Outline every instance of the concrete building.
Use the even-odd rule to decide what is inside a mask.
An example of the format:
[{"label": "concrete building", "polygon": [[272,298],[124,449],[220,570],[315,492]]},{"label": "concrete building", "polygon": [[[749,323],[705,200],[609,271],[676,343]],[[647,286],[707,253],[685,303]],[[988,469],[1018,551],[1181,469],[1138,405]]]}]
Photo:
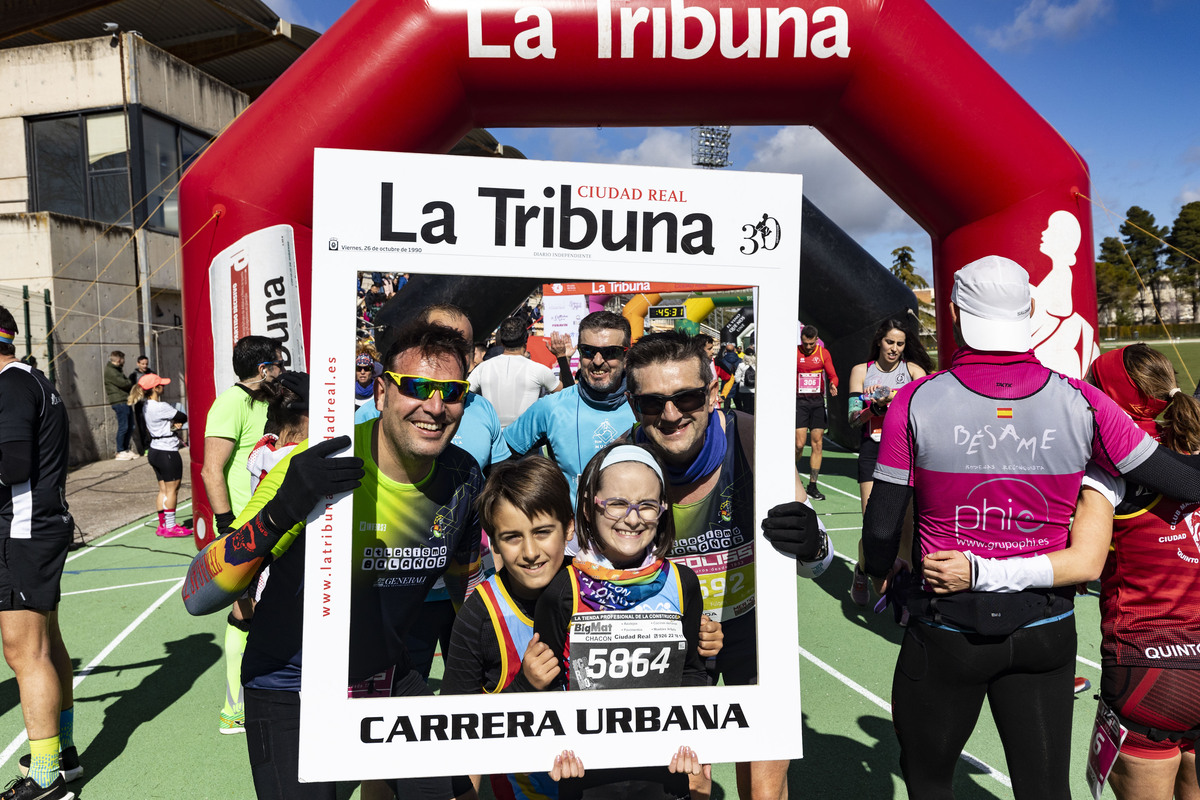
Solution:
[{"label": "concrete building", "polygon": [[[260,0],[171,0],[169,11],[137,0],[51,0],[34,3],[18,2],[0,16],[0,186],[0,300],[16,317],[20,332],[16,342],[19,358],[30,354],[63,394],[72,420],[71,462],[82,463],[114,456],[116,419],[104,396],[102,373],[110,351],[123,350],[128,374],[139,354],[146,353],[154,370],[172,379],[166,399],[186,402],[176,184],[187,165],[226,126],[318,39],[317,32],[284,21]],[[524,157],[477,128],[451,152],[467,155]]]},{"label": "concrete building", "polygon": [[73,462],[80,463],[114,455],[115,417],[105,400],[101,375],[111,350],[124,351],[128,373],[139,353],[148,355],[153,369],[172,379],[168,400],[184,399],[180,261],[177,257],[178,210],[174,190],[185,165],[250,102],[249,97],[133,34],[125,34],[0,50],[0,85],[6,86],[0,111],[0,297],[21,326],[17,356],[32,355],[56,384],[71,412]]}]

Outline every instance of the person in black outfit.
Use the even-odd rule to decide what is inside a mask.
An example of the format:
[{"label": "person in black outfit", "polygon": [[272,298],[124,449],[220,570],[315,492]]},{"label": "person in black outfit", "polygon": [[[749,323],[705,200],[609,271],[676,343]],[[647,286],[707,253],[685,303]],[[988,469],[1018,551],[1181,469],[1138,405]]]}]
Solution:
[{"label": "person in black outfit", "polygon": [[[59,628],[57,612],[62,573],[75,528],[64,497],[68,457],[69,424],[62,398],[42,374],[16,359],[13,341],[18,329],[10,312],[0,305],[0,631],[6,663],[14,670],[31,751],[27,776],[12,785],[2,798],[38,798],[42,800],[73,800],[59,769],[69,761],[73,779],[81,774],[69,728],[73,727],[72,665]],[[67,720],[66,742],[60,736],[60,723]],[[60,747],[70,747],[69,757],[60,760]]]}]

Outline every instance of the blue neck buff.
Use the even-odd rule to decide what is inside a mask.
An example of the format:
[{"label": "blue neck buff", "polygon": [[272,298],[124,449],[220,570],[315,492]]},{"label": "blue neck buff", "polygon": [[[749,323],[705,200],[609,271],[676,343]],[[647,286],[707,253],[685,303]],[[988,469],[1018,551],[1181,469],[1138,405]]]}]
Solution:
[{"label": "blue neck buff", "polygon": [[[727,446],[726,434],[721,422],[722,411],[715,409],[710,415],[702,449],[686,468],[678,468],[667,463],[667,477],[670,484],[675,486],[691,484],[715,471],[722,464]],[[643,426],[639,425],[635,431],[635,442],[648,442]]]},{"label": "blue neck buff", "polygon": [[610,411],[618,408],[626,402],[626,383],[623,375],[622,383],[611,392],[606,394],[598,392],[589,385],[581,376],[577,383],[579,394],[587,404],[593,408]]}]

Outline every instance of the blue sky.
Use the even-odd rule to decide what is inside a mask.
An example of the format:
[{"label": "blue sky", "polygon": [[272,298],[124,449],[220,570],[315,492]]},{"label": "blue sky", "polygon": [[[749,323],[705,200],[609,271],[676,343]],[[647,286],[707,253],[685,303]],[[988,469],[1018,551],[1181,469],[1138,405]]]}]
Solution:
[{"label": "blue sky", "polygon": [[[1119,216],[1133,204],[1148,209],[1161,225],[1170,226],[1182,204],[1200,199],[1200,112],[1194,55],[1200,24],[1200,3],[1195,0],[929,0],[930,4],[1089,162],[1092,178],[1092,197]],[[816,131],[807,127],[738,127],[732,134],[732,169],[803,173],[808,197],[886,266],[891,263],[891,251],[904,244],[915,248],[920,272],[929,276],[929,237]],[[529,158],[690,167],[690,131],[685,128],[616,128],[608,129],[494,129],[499,141],[519,147]],[[352,4],[349,0],[266,0],[285,19],[323,32]],[[1115,233],[1120,221],[1097,207],[1092,214],[1096,240]],[[898,120],[897,124],[921,124],[921,120]]]}]

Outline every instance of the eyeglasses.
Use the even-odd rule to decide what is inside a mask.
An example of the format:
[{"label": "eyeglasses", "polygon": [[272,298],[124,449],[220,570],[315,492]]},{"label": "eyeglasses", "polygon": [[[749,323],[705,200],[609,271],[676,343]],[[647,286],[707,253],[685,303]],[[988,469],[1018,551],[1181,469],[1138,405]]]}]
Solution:
[{"label": "eyeglasses", "polygon": [[617,360],[622,358],[629,348],[616,345],[598,347],[584,344],[579,344],[578,349],[581,358],[585,361],[592,361],[598,353],[604,360]]},{"label": "eyeglasses", "polygon": [[269,366],[273,366],[279,368],[283,367],[283,361],[266,361],[258,364],[258,367]]},{"label": "eyeglasses", "polygon": [[369,365],[365,365],[356,367],[356,371],[360,371],[373,372],[373,367]]},{"label": "eyeglasses", "polygon": [[595,502],[602,510],[603,515],[608,519],[619,522],[627,518],[632,511],[639,520],[646,523],[656,522],[667,509],[663,504],[653,500],[647,500],[636,503],[632,503],[625,498],[613,497],[606,499],[595,498]]},{"label": "eyeglasses", "polygon": [[425,377],[399,374],[389,371],[383,372],[393,381],[401,393],[405,396],[423,401],[430,399],[435,392],[439,392],[443,401],[447,403],[459,403],[464,401],[470,385],[466,380],[436,380]]},{"label": "eyeglasses", "polygon": [[630,404],[635,412],[643,415],[654,416],[662,414],[668,402],[672,403],[680,413],[691,413],[701,408],[707,402],[709,391],[708,387],[703,387],[677,392],[671,395],[651,394],[643,394],[629,395]]}]

